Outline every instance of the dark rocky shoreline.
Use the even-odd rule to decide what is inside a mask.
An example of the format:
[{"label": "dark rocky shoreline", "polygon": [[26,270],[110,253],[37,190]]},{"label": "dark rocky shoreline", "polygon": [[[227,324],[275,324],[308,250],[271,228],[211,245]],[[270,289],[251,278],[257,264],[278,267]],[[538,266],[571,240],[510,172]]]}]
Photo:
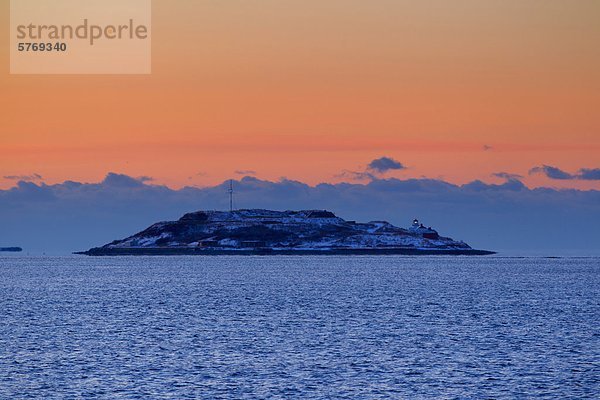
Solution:
[{"label": "dark rocky shoreline", "polygon": [[298,250],[251,249],[237,250],[209,249],[193,248],[94,248],[87,251],[74,253],[74,254],[92,256],[171,256],[184,255],[207,256],[232,255],[249,256],[305,255],[321,255],[325,256],[348,255],[408,255],[412,256],[425,255],[429,256],[433,255],[480,256],[497,254],[496,252],[483,250],[467,249],[445,249],[435,250],[413,249],[390,248],[386,249],[356,249]]}]

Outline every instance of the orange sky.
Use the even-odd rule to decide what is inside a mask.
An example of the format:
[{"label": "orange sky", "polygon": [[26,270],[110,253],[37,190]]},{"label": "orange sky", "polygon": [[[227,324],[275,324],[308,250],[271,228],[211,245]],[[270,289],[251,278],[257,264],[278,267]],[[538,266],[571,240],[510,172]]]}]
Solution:
[{"label": "orange sky", "polygon": [[[600,168],[600,1],[457,0],[453,1],[350,0],[290,1],[285,0],[223,1],[154,0],[153,5],[152,49],[153,73],[148,76],[9,76],[8,50],[0,54],[0,188],[15,184],[1,176],[40,173],[48,184],[65,180],[98,181],[110,170],[135,176],[148,175],[169,186],[208,185],[233,176],[234,170],[255,170],[260,178],[275,179],[283,176],[311,183],[334,180],[343,169],[358,170],[374,158],[390,156],[410,167],[392,176],[441,178],[460,184],[477,178],[495,182],[490,173],[504,171],[526,175],[529,168],[546,163],[574,173],[580,168]],[[526,178],[527,184],[600,189],[600,183],[550,181],[539,176]],[[0,0],[0,26],[9,26],[9,0]],[[8,28],[0,37],[0,49],[8,48]]]}]

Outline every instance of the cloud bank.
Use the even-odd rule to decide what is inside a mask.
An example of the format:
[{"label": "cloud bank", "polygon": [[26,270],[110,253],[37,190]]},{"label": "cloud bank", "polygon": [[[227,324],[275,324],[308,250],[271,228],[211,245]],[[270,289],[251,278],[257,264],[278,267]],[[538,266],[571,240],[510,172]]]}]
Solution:
[{"label": "cloud bank", "polygon": [[[349,183],[309,185],[294,180],[268,181],[248,176],[234,182],[236,208],[304,209],[309,208],[328,209],[347,219],[364,221],[385,220],[407,227],[415,216],[440,230],[442,234],[466,241],[476,248],[557,254],[574,251],[581,255],[596,252],[600,239],[600,191],[560,190],[545,188],[529,189],[513,176],[506,176],[507,182],[497,185],[476,181],[461,186],[435,179],[374,179],[367,183]],[[53,185],[21,181],[13,188],[0,191],[0,246],[19,245],[31,252],[61,253],[82,250],[128,236],[157,221],[178,219],[183,213],[201,209],[228,209],[228,181],[213,187],[202,188],[188,187],[175,190],[143,179],[112,173],[101,182],[95,183],[66,182]]]}]

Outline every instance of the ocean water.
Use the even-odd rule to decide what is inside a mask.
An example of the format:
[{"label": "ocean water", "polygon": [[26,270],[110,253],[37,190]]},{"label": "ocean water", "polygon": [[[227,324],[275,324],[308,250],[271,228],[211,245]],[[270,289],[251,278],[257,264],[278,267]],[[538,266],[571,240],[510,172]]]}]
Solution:
[{"label": "ocean water", "polygon": [[307,399],[534,398],[571,399],[598,398],[600,391],[600,258],[389,257],[154,257],[91,258],[81,257],[0,257],[0,399],[136,399],[195,399],[292,398]]}]

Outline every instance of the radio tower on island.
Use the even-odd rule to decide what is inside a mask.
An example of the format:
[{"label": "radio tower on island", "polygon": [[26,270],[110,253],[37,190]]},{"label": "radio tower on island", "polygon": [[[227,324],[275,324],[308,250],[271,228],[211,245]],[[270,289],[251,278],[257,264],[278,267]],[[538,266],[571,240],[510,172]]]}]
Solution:
[{"label": "radio tower on island", "polygon": [[229,198],[230,212],[233,212],[233,192],[234,194],[233,185],[233,179],[230,179],[230,183],[228,193],[229,191]]}]

